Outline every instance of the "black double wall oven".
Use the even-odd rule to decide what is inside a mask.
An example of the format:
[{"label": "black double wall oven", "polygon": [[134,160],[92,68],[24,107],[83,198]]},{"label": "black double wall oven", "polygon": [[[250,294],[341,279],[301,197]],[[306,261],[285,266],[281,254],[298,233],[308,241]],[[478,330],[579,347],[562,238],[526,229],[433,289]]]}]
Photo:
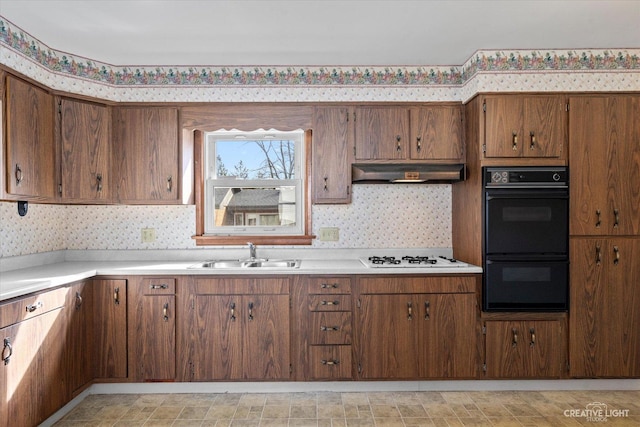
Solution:
[{"label": "black double wall oven", "polygon": [[568,310],[569,257],[568,252],[568,216],[569,204],[568,171],[566,167],[484,167],[483,172],[483,256],[484,268],[483,291],[483,311],[522,311],[545,312]]}]

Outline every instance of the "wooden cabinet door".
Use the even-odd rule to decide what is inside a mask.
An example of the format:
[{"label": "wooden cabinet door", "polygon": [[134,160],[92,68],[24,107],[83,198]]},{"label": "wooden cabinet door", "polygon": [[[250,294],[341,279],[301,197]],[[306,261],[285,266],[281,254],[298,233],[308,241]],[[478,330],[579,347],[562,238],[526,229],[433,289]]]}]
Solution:
[{"label": "wooden cabinet door", "polygon": [[564,96],[552,96],[533,96],[524,98],[524,104],[523,108],[525,120],[522,149],[525,157],[533,157],[556,158],[561,157],[567,140],[567,103]]},{"label": "wooden cabinet door", "polygon": [[420,308],[411,294],[366,294],[361,296],[361,303],[358,313],[358,360],[361,379],[411,379],[420,377],[420,360],[423,356],[419,345],[419,331],[418,324],[424,320],[420,318]]},{"label": "wooden cabinet door", "polygon": [[176,375],[175,330],[175,295],[145,295],[139,299],[139,323],[131,326],[137,328],[138,341],[132,344],[136,349],[133,360],[138,362],[138,378],[144,380],[174,380]]},{"label": "wooden cabinet door", "polygon": [[353,121],[349,116],[353,117],[352,108],[348,107],[314,107],[312,151],[312,191],[313,203],[350,203],[351,197],[350,191],[351,183],[351,165],[353,157]]},{"label": "wooden cabinet door", "polygon": [[638,185],[640,165],[640,122],[637,118],[640,113],[640,96],[615,95],[610,96],[574,97],[570,99],[570,148],[571,168],[570,231],[572,235],[640,235],[640,193]]},{"label": "wooden cabinet door", "polygon": [[93,324],[93,308],[92,285],[90,281],[84,281],[70,286],[65,307],[65,311],[68,318],[69,332],[67,340],[67,361],[66,365],[69,391],[72,397],[81,388],[92,380],[94,368],[92,363],[86,359],[94,347],[93,343],[94,337]]},{"label": "wooden cabinet door", "polygon": [[521,97],[514,96],[493,96],[485,98],[485,133],[484,137],[485,151],[485,157],[521,157],[523,152],[524,136],[524,111]]},{"label": "wooden cabinet door", "polygon": [[74,200],[83,201],[102,201],[109,200],[111,196],[111,178],[110,115],[108,107],[98,104],[63,98],[59,101],[59,117],[61,156],[62,198],[66,201]]},{"label": "wooden cabinet door", "polygon": [[28,427],[37,425],[63,406],[68,399],[64,384],[64,358],[66,325],[62,308],[58,308],[0,330],[0,345],[4,362],[0,362],[0,427]]},{"label": "wooden cabinet door", "polygon": [[557,378],[561,375],[566,345],[563,341],[562,322],[558,320],[545,321],[537,320],[517,321],[486,321],[486,357],[487,377],[492,378]]},{"label": "wooden cabinet door", "polygon": [[408,149],[409,139],[409,110],[404,107],[357,107],[356,111],[355,132],[356,160],[392,160],[405,159],[409,157]]},{"label": "wooden cabinet door", "polygon": [[290,375],[290,354],[289,305],[289,295],[255,295],[253,296],[244,296],[241,301],[243,311],[241,318],[244,327],[242,361],[243,359],[243,379],[288,379]]},{"label": "wooden cabinet door", "polygon": [[95,378],[127,378],[127,315],[126,311],[127,303],[127,281],[123,279],[93,279],[94,317],[93,329],[95,334],[94,339],[93,355],[94,374]]},{"label": "wooden cabinet door", "polygon": [[571,282],[570,341],[570,361],[571,375],[577,377],[636,377],[640,375],[640,285],[640,262],[640,238],[607,238],[593,239],[571,238],[570,243]]},{"label": "wooden cabinet door", "polygon": [[6,153],[5,176],[7,193],[18,196],[32,197],[49,200],[56,198],[58,181],[54,135],[54,107],[53,97],[42,89],[18,79],[7,75],[6,80]]},{"label": "wooden cabinet door", "polygon": [[566,101],[564,97],[559,95],[543,96],[498,95],[485,97],[485,157],[516,157],[557,158],[562,156],[567,136],[567,124]]},{"label": "wooden cabinet door", "polygon": [[118,201],[126,203],[179,203],[179,158],[178,115],[177,107],[118,107],[113,110],[113,128],[115,184]]},{"label": "wooden cabinet door", "polygon": [[411,159],[451,160],[460,162],[464,162],[465,156],[462,127],[462,106],[434,106],[428,107],[411,108],[410,120],[411,126],[410,155]]},{"label": "wooden cabinet door", "polygon": [[289,329],[289,295],[197,295],[196,300],[196,326],[197,324],[194,376],[196,380],[242,379],[263,380],[288,379],[290,362]]},{"label": "wooden cabinet door", "polygon": [[476,355],[477,332],[476,321],[478,310],[476,306],[476,298],[474,294],[425,294],[416,296],[416,302],[421,312],[417,320],[421,330],[418,335],[423,341],[420,345],[421,350],[426,355],[421,361],[422,367],[420,376],[428,378],[451,378],[472,377],[476,375],[479,364]]}]

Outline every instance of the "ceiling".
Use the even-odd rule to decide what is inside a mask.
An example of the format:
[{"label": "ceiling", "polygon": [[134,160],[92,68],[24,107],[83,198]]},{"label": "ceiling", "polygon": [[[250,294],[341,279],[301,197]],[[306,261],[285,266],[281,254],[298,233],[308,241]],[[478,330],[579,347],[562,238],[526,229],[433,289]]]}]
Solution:
[{"label": "ceiling", "polygon": [[456,0],[375,1],[353,0],[242,1],[185,0],[0,0],[0,15],[52,49],[117,66],[187,66],[191,65],[226,66],[270,65],[275,66],[378,66],[395,65],[461,66],[477,50],[548,50],[626,48],[640,48],[640,0],[551,0]]}]

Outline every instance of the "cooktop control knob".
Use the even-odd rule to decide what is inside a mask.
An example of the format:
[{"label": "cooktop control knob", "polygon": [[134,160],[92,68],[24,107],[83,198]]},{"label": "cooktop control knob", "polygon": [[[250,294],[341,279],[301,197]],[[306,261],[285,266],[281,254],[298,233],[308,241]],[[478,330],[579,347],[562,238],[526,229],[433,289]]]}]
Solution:
[{"label": "cooktop control knob", "polygon": [[509,182],[508,177],[508,172],[504,171],[494,171],[491,177],[491,182],[494,183],[507,183]]},{"label": "cooktop control knob", "polygon": [[553,181],[557,182],[558,181],[559,181],[561,177],[560,176],[558,173],[554,173],[552,177]]}]

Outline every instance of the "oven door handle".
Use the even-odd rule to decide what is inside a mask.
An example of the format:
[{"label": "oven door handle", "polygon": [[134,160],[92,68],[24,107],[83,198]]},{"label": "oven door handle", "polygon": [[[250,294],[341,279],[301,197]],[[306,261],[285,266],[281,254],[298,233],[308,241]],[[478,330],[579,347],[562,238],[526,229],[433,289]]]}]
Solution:
[{"label": "oven door handle", "polygon": [[523,199],[527,200],[536,199],[568,199],[569,197],[568,193],[553,193],[529,192],[525,193],[519,192],[502,193],[498,194],[493,194],[489,192],[486,192],[486,200],[489,201],[499,199],[497,200],[506,199]]}]

